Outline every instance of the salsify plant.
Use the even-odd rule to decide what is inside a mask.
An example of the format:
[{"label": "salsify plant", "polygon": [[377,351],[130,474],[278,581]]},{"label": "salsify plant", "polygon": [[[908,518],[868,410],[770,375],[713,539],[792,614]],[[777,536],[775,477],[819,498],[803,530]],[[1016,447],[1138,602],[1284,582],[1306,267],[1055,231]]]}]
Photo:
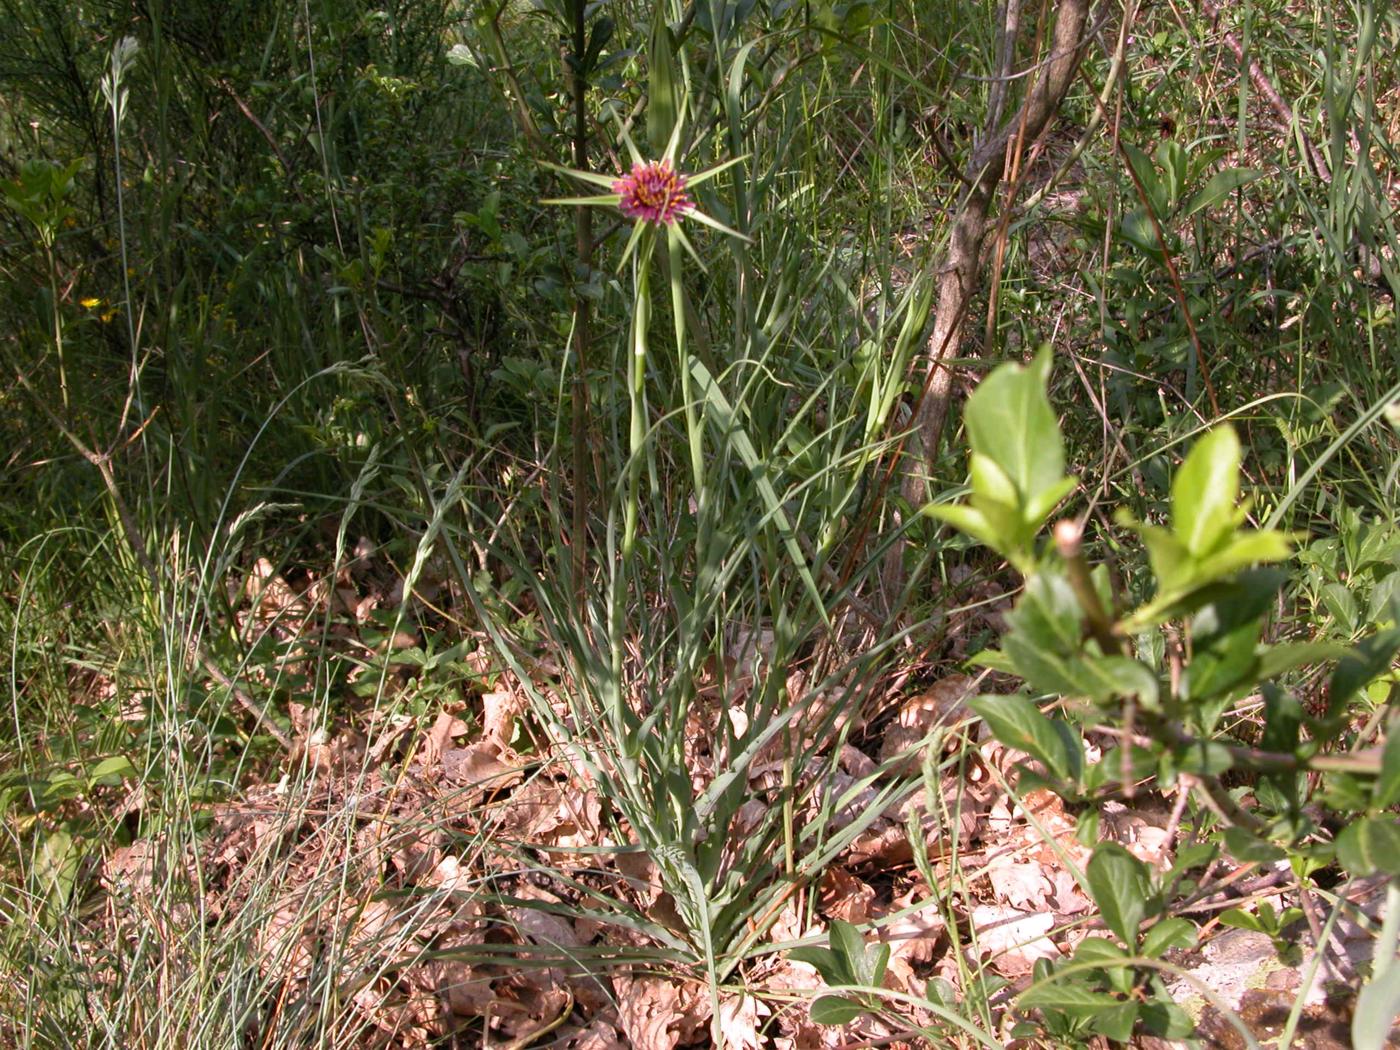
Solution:
[{"label": "salsify plant", "polygon": [[676,157],[685,125],[685,109],[682,103],[662,157],[647,161],[623,127],[619,134],[634,164],[621,178],[548,164],[545,166],[575,179],[611,190],[607,194],[549,199],[544,203],[617,208],[635,222],[619,262],[619,270],[632,263],[633,283],[628,381],[630,404],[630,456],[627,474],[627,496],[623,543],[624,556],[630,555],[635,544],[646,413],[644,394],[651,316],[651,272],[658,235],[665,235],[678,370],[681,377],[693,474],[697,491],[704,492],[701,422],[693,405],[687,335],[684,275],[682,249],[702,271],[706,266],[679,222],[686,217],[742,241],[749,238],[700,211],[686,191],[747,160],[741,155],[689,176],[676,170]]},{"label": "salsify plant", "polygon": [[[705,83],[719,82],[721,104],[687,146],[690,78],[683,47],[658,8],[649,36],[646,154],[621,123],[617,134],[632,167],[609,175],[549,164],[550,169],[605,192],[554,198],[552,204],[615,210],[632,223],[614,264],[631,277],[625,293],[625,382],[603,381],[628,424],[611,442],[597,433],[600,457],[613,457],[602,550],[589,554],[597,576],[584,581],[530,567],[528,545],[559,520],[515,517],[486,544],[494,560],[528,582],[540,622],[562,664],[557,692],[528,670],[511,627],[493,616],[471,572],[458,575],[551,737],[598,791],[615,848],[646,853],[654,864],[684,929],[640,915],[620,894],[603,909],[705,971],[717,1025],[719,988],[764,945],[775,920],[910,785],[881,771],[854,780],[838,773],[835,758],[893,645],[888,622],[855,611],[855,592],[879,571],[881,549],[842,542],[871,504],[871,467],[879,463],[902,379],[929,312],[929,282],[922,277],[859,302],[840,275],[835,252],[813,240],[798,208],[816,208],[791,157],[744,150],[756,120],[781,120],[777,142],[799,143],[802,110],[745,115],[750,47],[733,45],[724,20],[710,19]],[[653,324],[670,313],[665,353],[653,345]],[[729,154],[710,168],[686,162],[708,150]],[[695,762],[697,739],[709,754]]]}]

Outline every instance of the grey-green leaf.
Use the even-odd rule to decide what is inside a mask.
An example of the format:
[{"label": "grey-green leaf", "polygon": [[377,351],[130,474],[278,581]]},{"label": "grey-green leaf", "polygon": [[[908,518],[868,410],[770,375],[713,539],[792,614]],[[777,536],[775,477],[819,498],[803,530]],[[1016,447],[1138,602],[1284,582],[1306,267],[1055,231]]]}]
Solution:
[{"label": "grey-green leaf", "polygon": [[1338,861],[1353,875],[1363,876],[1379,873],[1400,877],[1400,822],[1392,817],[1368,817],[1349,825],[1337,836],[1336,847]]},{"label": "grey-green leaf", "polygon": [[865,1010],[857,1003],[844,997],[827,995],[817,998],[811,1005],[810,1012],[812,1021],[817,1024],[834,1026],[845,1025],[861,1015]]},{"label": "grey-green leaf", "polygon": [[1392,963],[1378,978],[1370,981],[1358,995],[1352,1025],[1353,1047],[1357,1050],[1382,1050],[1394,1026],[1396,1018],[1400,1016],[1400,964]]}]

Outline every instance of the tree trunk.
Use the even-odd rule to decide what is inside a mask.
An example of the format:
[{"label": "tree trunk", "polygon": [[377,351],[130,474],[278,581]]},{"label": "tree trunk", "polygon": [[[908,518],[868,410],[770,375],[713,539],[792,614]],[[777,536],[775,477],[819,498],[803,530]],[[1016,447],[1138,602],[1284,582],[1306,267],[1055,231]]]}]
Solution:
[{"label": "tree trunk", "polygon": [[[1012,119],[996,127],[996,113],[989,114],[989,125],[963,174],[967,188],[952,226],[947,251],[940,268],[934,325],[929,344],[924,393],[915,415],[916,453],[905,458],[902,493],[912,508],[924,503],[927,479],[931,476],[953,398],[952,372],[943,363],[945,358],[963,356],[962,331],[968,307],[980,280],[980,257],[988,226],[988,211],[1012,156],[1047,130],[1076,74],[1084,49],[1089,0],[1060,0],[1056,14],[1051,52],[1040,64],[1031,87]],[[1017,5],[1009,1],[1002,12],[1009,25],[1015,17]],[[1004,36],[1008,57],[1014,50],[1014,40],[1009,32]]]}]

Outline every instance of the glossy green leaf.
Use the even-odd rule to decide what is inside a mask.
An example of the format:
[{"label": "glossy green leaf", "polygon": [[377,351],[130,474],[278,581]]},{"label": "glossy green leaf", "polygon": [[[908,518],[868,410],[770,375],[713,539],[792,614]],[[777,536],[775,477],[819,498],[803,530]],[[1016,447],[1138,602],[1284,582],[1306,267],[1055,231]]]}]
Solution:
[{"label": "glossy green leaf", "polygon": [[973,450],[995,462],[1015,486],[1024,502],[1044,489],[1061,484],[1064,473],[1064,449],[1057,421],[1047,396],[1047,386],[1051,365],[1051,353],[1045,349],[1026,367],[1011,362],[994,369],[978,386],[969,399],[965,411],[965,424]]},{"label": "glossy green leaf", "polygon": [[1246,862],[1268,863],[1283,859],[1285,855],[1284,851],[1275,845],[1265,841],[1239,827],[1230,827],[1225,830],[1223,837],[1225,846],[1229,853],[1237,859]]},{"label": "glossy green leaf", "polygon": [[46,835],[34,859],[33,874],[40,894],[47,898],[53,907],[60,908],[66,904],[72,892],[76,879],[81,853],[73,836],[62,827]]},{"label": "glossy green leaf", "polygon": [[1269,680],[1298,668],[1342,659],[1352,654],[1351,648],[1336,642],[1315,641],[1309,642],[1286,643],[1270,646],[1260,654],[1257,675],[1260,680]]},{"label": "glossy green leaf", "polygon": [[1172,1002],[1164,1002],[1158,999],[1141,1004],[1140,1017],[1143,1027],[1150,1033],[1166,1040],[1184,1040],[1193,1035],[1197,1026],[1189,1014],[1181,1007]]},{"label": "glossy green leaf", "polygon": [[1396,610],[1400,608],[1400,571],[1392,571],[1377,582],[1367,603],[1367,617],[1370,623],[1381,624],[1388,622],[1394,623],[1397,619]]},{"label": "glossy green leaf", "polygon": [[802,946],[791,950],[789,957],[793,960],[813,966],[826,984],[835,986],[859,983],[853,974],[846,969],[844,961],[834,952],[828,949],[815,946]]},{"label": "glossy green leaf", "polygon": [[1185,148],[1174,139],[1164,139],[1159,145],[1154,155],[1158,167],[1160,171],[1165,199],[1162,214],[1175,210],[1184,188],[1188,172],[1187,154]]},{"label": "glossy green leaf", "polygon": [[832,919],[829,930],[829,941],[831,949],[838,959],[843,971],[849,978],[845,983],[861,984],[868,983],[865,968],[866,945],[863,935],[854,925],[839,919]]},{"label": "glossy green leaf", "polygon": [[1026,752],[1039,761],[1054,775],[1063,779],[1075,778],[1082,764],[1082,755],[1076,740],[1072,745],[1057,731],[1048,717],[1024,694],[1006,696],[980,696],[968,702],[968,706],[986,722],[998,740],[1010,747]]},{"label": "glossy green leaf", "polygon": [[1375,782],[1373,789],[1373,805],[1379,809],[1388,808],[1400,801],[1400,720],[1392,720],[1381,755],[1381,771]]},{"label": "glossy green leaf", "polygon": [[1177,769],[1198,776],[1216,776],[1234,767],[1235,761],[1231,752],[1223,745],[1213,740],[1198,739],[1188,747],[1178,749],[1175,753]]},{"label": "glossy green leaf", "polygon": [[1006,618],[1009,629],[1037,647],[1058,654],[1076,653],[1081,645],[1084,613],[1067,579],[1062,573],[1048,570],[1037,573],[1028,580],[1023,595]]},{"label": "glossy green leaf", "polygon": [[932,977],[925,984],[925,998],[933,1005],[948,1008],[956,1007],[958,1000],[957,990],[951,982],[941,977]]},{"label": "glossy green leaf", "polygon": [[973,494],[999,502],[1013,508],[1019,506],[1022,497],[1012,479],[995,460],[988,456],[974,451],[969,457],[969,479]]},{"label": "glossy green leaf", "polygon": [[1144,933],[1141,948],[1143,954],[1151,958],[1159,958],[1169,950],[1175,948],[1186,949],[1194,946],[1197,936],[1197,930],[1194,924],[1184,918],[1168,917],[1159,921]]},{"label": "glossy green leaf", "polygon": [[1324,587],[1319,596],[1322,604],[1337,624],[1348,635],[1356,629],[1359,612],[1355,598],[1350,588],[1339,582],[1333,582]]},{"label": "glossy green leaf", "polygon": [[1295,696],[1275,686],[1266,684],[1261,690],[1265,705],[1265,728],[1260,744],[1264,750],[1285,753],[1293,753],[1299,744],[1305,712],[1301,703]]},{"label": "glossy green leaf", "polygon": [[1221,549],[1199,561],[1193,569],[1193,582],[1199,585],[1214,582],[1244,568],[1284,560],[1291,555],[1291,546],[1286,535],[1275,530],[1254,530],[1240,534]]},{"label": "glossy green leaf", "polygon": [[1223,925],[1235,928],[1249,930],[1257,932],[1266,932],[1264,925],[1257,916],[1240,908],[1231,908],[1219,914],[1219,922]]},{"label": "glossy green leaf", "polygon": [[132,762],[125,755],[116,755],[102,759],[86,771],[89,785],[101,783],[110,786],[114,786],[127,778],[135,778],[138,774]]},{"label": "glossy green leaf", "polygon": [[865,959],[865,968],[864,983],[875,988],[882,987],[891,954],[891,944],[882,942],[874,945],[868,950]]},{"label": "glossy green leaf", "polygon": [[1124,1002],[1095,1013],[1092,1029],[1114,1041],[1125,1043],[1130,1040],[1138,1019],[1139,1004],[1134,1002]]},{"label": "glossy green leaf", "polygon": [[1232,427],[1227,424],[1216,427],[1195,443],[1172,482],[1172,528],[1177,538],[1193,557],[1202,558],[1219,548],[1241,518],[1236,509],[1241,452],[1240,443]]},{"label": "glossy green leaf", "polygon": [[1107,993],[1095,991],[1079,983],[1068,981],[1057,981],[1029,988],[1018,999],[1018,1005],[1023,1008],[1049,1008],[1073,1011],[1094,1011],[1111,1008],[1118,1005],[1119,1000]]},{"label": "glossy green leaf", "polygon": [[981,511],[969,505],[948,503],[940,504],[929,503],[922,508],[923,515],[940,520],[966,533],[986,546],[1001,553],[1005,552],[1007,541],[1001,530],[997,529]]},{"label": "glossy green leaf", "polygon": [[1090,891],[1108,927],[1128,945],[1135,945],[1139,928],[1146,913],[1151,889],[1147,869],[1143,862],[1116,843],[1103,843],[1096,848],[1086,868],[1086,876]]},{"label": "glossy green leaf", "polygon": [[1400,625],[1381,631],[1362,640],[1349,655],[1339,662],[1331,678],[1329,694],[1329,714],[1335,714],[1359,690],[1376,678],[1389,670],[1392,658],[1400,647]]},{"label": "glossy green leaf", "polygon": [[1177,589],[1186,581],[1189,568],[1189,553],[1176,536],[1169,531],[1158,526],[1138,526],[1138,531],[1148,551],[1150,565],[1158,581],[1159,593],[1168,593]]},{"label": "glossy green leaf", "polygon": [[1119,943],[1102,937],[1091,936],[1085,938],[1075,949],[1073,957],[1076,962],[1092,963],[1106,965],[1119,965],[1128,955],[1127,949]]},{"label": "glossy green leaf", "polygon": [[1136,660],[1124,656],[1110,655],[1085,657],[1081,661],[1081,675],[1083,680],[1095,683],[1096,689],[1092,695],[1094,699],[1101,701],[1131,697],[1138,698],[1144,707],[1155,708],[1159,697],[1159,682],[1157,676],[1147,666]]},{"label": "glossy green leaf", "polygon": [[1034,529],[1038,529],[1058,506],[1073,490],[1078,482],[1075,476],[1065,476],[1058,483],[1049,485],[1030,495],[1025,506],[1024,515],[1026,523]]}]

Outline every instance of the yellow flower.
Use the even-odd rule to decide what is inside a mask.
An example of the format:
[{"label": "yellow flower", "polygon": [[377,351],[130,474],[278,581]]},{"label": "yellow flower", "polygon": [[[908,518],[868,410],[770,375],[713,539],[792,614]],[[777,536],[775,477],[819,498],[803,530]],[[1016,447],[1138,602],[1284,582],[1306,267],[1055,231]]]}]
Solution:
[{"label": "yellow flower", "polygon": [[100,298],[90,297],[80,299],[80,304],[83,308],[91,310],[102,304],[102,300]]}]

